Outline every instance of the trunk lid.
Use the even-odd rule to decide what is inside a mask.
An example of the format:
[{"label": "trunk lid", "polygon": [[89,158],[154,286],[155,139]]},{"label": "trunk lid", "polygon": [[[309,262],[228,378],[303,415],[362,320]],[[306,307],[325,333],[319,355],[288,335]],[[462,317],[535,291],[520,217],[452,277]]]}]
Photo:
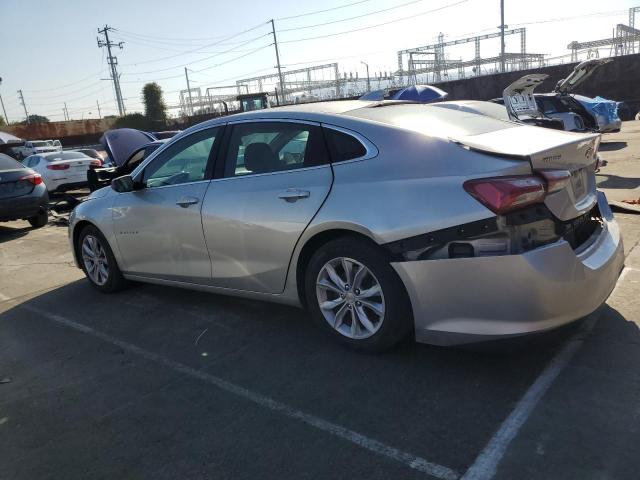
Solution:
[{"label": "trunk lid", "polygon": [[31,193],[35,187],[34,184],[27,180],[21,180],[21,178],[33,172],[25,169],[15,169],[13,170],[0,170],[0,199],[3,199],[17,197]]},{"label": "trunk lid", "polygon": [[572,178],[563,189],[546,196],[545,204],[557,218],[563,221],[569,220],[588,212],[596,202],[595,166],[600,138],[600,134],[579,134],[528,126],[523,126],[482,134],[457,138],[452,140],[473,150],[493,155],[529,161],[533,172],[539,172],[543,170],[565,170],[570,172]]},{"label": "trunk lid", "polygon": [[522,77],[509,85],[503,91],[503,100],[509,116],[513,120],[517,120],[523,117],[531,117],[536,118],[541,116],[536,103],[533,93],[536,87],[544,81],[549,76],[546,74],[531,74]]},{"label": "trunk lid", "polygon": [[612,61],[612,58],[603,58],[601,59],[597,58],[584,61],[577,65],[571,73],[565,78],[559,81],[554,90],[554,92],[565,94],[571,93],[576,87],[582,83],[597,69],[603,65]]}]

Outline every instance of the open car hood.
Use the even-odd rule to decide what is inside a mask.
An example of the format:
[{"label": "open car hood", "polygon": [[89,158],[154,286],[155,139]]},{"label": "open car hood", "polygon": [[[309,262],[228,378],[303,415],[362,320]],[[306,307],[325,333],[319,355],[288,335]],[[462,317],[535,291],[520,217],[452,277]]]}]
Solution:
[{"label": "open car hood", "polygon": [[100,140],[100,142],[105,149],[111,160],[118,167],[122,166],[136,150],[145,145],[156,140],[151,134],[139,130],[127,128],[110,130],[104,133]]},{"label": "open car hood", "polygon": [[505,88],[503,92],[503,100],[509,116],[513,120],[518,120],[522,116],[526,116],[535,118],[540,116],[540,114],[533,93],[536,87],[545,80],[549,76],[546,74],[530,74],[520,78]]},{"label": "open car hood", "polygon": [[554,92],[565,94],[571,93],[575,88],[585,80],[597,69],[603,65],[612,61],[611,58],[596,59],[598,58],[584,61],[577,65],[571,73],[565,78],[559,81],[554,90]]}]

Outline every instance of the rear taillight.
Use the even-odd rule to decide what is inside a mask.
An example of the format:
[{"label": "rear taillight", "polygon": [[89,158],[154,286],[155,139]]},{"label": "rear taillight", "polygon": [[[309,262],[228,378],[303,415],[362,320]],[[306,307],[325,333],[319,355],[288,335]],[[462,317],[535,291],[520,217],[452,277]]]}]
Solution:
[{"label": "rear taillight", "polygon": [[38,174],[31,174],[23,176],[18,180],[27,181],[35,186],[43,183],[42,177]]},{"label": "rear taillight", "polygon": [[52,165],[47,165],[47,167],[46,168],[50,170],[66,170],[70,168],[70,165],[68,164],[50,164]]},{"label": "rear taillight", "polygon": [[463,185],[464,189],[481,203],[497,214],[502,214],[515,209],[542,202],[546,194],[546,186],[545,182],[542,178],[535,176],[515,176],[511,177],[502,177],[486,178],[466,181]]},{"label": "rear taillight", "polygon": [[103,164],[101,160],[97,159],[93,159],[95,160],[91,160],[90,165],[91,166],[95,167],[99,167]]}]

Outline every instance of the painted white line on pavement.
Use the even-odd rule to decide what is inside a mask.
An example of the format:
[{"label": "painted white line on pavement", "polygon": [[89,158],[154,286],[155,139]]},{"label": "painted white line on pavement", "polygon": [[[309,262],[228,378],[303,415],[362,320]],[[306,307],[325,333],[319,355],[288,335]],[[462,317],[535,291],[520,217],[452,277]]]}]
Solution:
[{"label": "painted white line on pavement", "polygon": [[508,447],[541,399],[558,376],[567,365],[584,342],[585,338],[593,328],[598,318],[598,312],[596,311],[588,317],[580,330],[574,334],[571,338],[545,368],[535,381],[529,388],[511,413],[504,421],[474,462],[460,480],[489,480],[495,475],[499,463],[502,459]]},{"label": "painted white line on pavement", "polygon": [[387,457],[413,469],[443,480],[455,480],[459,478],[458,474],[450,468],[430,462],[423,458],[410,454],[349,429],[296,409],[274,399],[252,391],[200,370],[188,366],[121,340],[59,315],[51,313],[30,305],[22,304],[17,308],[23,308],[39,315],[53,322],[92,336],[155,363],[159,364],[186,375],[196,378],[230,393],[238,396],[270,410],[278,412],[287,417],[300,421],[317,429],[348,441],[367,450]]}]

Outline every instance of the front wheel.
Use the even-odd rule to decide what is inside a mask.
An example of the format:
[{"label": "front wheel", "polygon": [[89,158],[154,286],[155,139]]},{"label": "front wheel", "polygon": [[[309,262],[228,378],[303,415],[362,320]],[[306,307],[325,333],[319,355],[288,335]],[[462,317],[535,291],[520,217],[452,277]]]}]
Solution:
[{"label": "front wheel", "polygon": [[78,238],[77,251],[81,266],[87,278],[93,287],[104,293],[111,293],[120,290],[126,286],[126,282],[118,266],[112,251],[107,241],[98,229],[92,226],[88,226],[83,229]]},{"label": "front wheel", "polygon": [[307,305],[317,323],[342,343],[353,349],[372,352],[382,351],[396,345],[411,330],[412,322],[410,303],[402,282],[379,247],[369,242],[355,238],[344,237],[328,243],[320,248],[310,260],[305,277],[305,289]]}]

